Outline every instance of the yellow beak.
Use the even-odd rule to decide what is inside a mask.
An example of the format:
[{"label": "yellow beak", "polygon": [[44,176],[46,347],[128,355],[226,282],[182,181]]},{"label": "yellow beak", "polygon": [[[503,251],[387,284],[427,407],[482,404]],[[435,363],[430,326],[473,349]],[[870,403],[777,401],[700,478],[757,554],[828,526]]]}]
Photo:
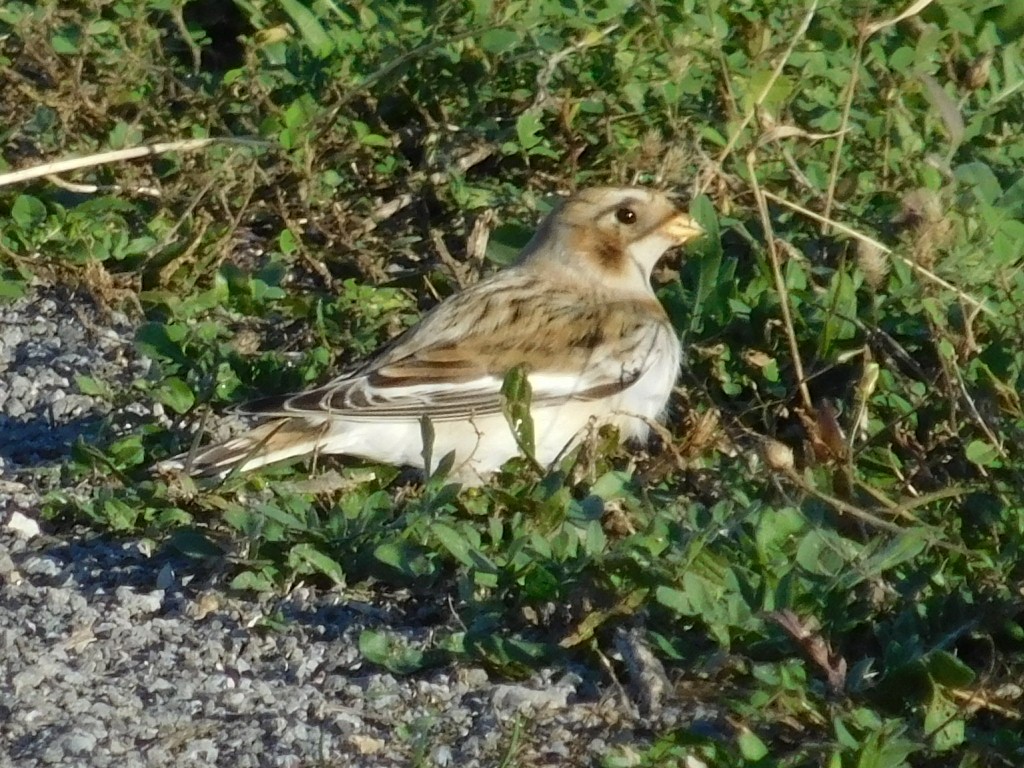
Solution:
[{"label": "yellow beak", "polygon": [[664,223],[660,229],[663,233],[674,241],[677,245],[681,245],[705,234],[704,230],[692,217],[685,213],[681,212],[675,215]]}]

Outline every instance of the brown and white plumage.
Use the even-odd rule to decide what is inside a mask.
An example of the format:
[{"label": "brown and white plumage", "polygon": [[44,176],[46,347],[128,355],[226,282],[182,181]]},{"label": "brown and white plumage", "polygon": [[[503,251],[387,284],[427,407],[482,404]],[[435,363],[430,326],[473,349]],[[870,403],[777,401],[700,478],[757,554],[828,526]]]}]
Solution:
[{"label": "brown and white plumage", "polygon": [[515,264],[439,304],[417,324],[358,367],[320,387],[297,394],[258,400],[241,411],[273,419],[241,436],[165,462],[162,467],[182,468],[194,474],[221,475],[307,454],[344,454],[393,464],[423,467],[422,417],[429,417],[434,431],[433,465],[454,450],[454,478],[477,484],[519,450],[503,410],[501,390],[506,373],[521,366],[531,384],[536,457],[544,466],[554,461],[596,422],[617,424],[622,438],[647,436],[648,421],[662,414],[676,379],[680,358],[679,341],[650,285],[651,271],[666,250],[698,236],[702,230],[663,194],[640,188],[595,188],[574,195],[544,221]]}]

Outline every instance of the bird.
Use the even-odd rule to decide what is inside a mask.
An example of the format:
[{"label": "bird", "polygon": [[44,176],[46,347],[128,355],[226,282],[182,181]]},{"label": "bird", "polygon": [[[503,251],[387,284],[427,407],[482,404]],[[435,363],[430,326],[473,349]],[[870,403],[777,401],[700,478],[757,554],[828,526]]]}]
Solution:
[{"label": "bird", "polygon": [[265,397],[236,409],[241,414],[263,418],[260,424],[234,438],[175,456],[157,465],[160,470],[217,478],[298,457],[338,454],[433,472],[446,457],[451,464],[447,479],[468,486],[480,485],[523,449],[502,391],[508,373],[518,369],[529,385],[535,461],[548,468],[601,424],[614,424],[621,440],[646,439],[652,422],[662,418],[679,373],[682,345],[651,284],[652,271],[668,250],[701,236],[704,230],[664,192],[641,187],[598,187],[581,190],[562,201],[544,220],[512,265],[443,300],[402,334],[351,369],[323,385],[293,394]]}]

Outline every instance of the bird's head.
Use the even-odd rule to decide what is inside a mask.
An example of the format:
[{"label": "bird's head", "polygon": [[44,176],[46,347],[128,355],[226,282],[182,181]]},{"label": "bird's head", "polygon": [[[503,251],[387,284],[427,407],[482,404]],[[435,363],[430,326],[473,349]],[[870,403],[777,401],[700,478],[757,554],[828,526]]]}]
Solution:
[{"label": "bird's head", "polygon": [[617,287],[650,293],[650,280],[653,269],[668,249],[699,237],[704,231],[689,215],[679,209],[664,193],[639,187],[600,187],[581,191],[570,197],[545,220],[521,256],[521,263],[567,267],[582,272],[586,278]]}]

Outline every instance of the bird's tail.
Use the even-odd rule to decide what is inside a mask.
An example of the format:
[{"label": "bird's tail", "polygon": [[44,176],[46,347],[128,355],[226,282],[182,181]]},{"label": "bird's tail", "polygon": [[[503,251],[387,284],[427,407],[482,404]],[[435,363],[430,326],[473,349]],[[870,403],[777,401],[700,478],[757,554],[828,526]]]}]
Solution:
[{"label": "bird's tail", "polygon": [[154,468],[159,472],[181,471],[197,477],[224,477],[234,471],[244,472],[269,464],[292,458],[316,453],[323,443],[328,424],[316,425],[302,419],[282,418],[267,423],[226,441],[180,454],[157,464]]}]

